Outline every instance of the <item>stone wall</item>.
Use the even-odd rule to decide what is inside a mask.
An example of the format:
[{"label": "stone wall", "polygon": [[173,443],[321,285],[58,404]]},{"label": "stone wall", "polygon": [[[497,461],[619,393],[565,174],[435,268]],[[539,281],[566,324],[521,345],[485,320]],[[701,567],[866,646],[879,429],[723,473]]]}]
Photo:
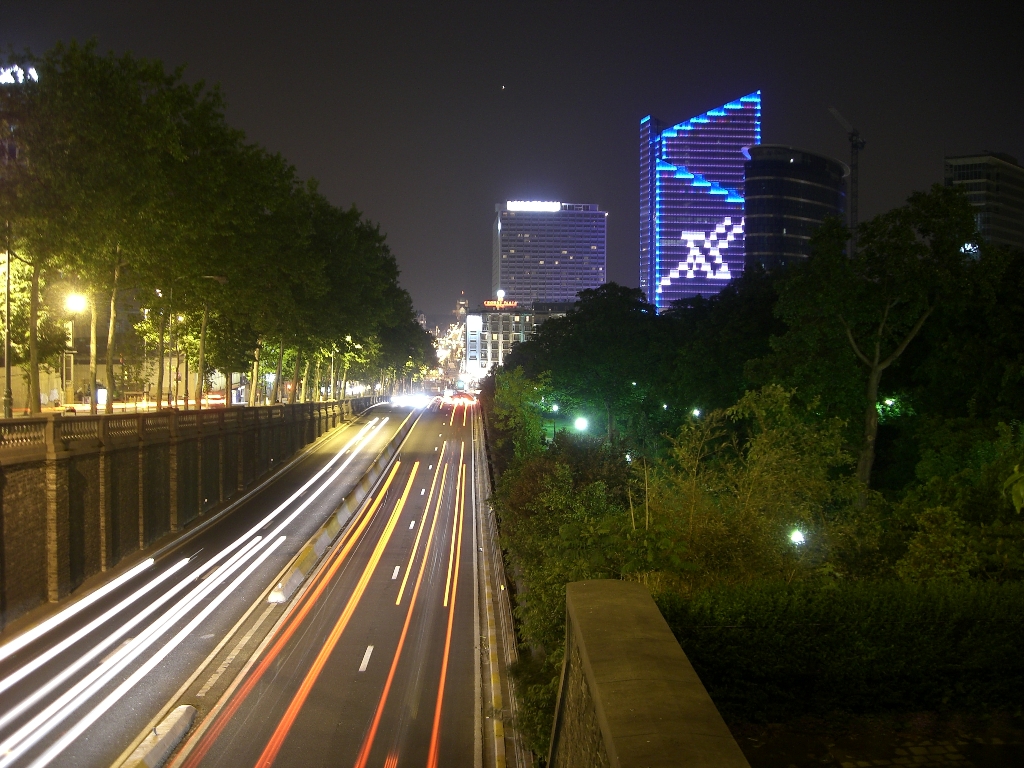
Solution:
[{"label": "stone wall", "polygon": [[646,589],[640,584],[611,580],[568,583],[566,597],[567,613],[566,648],[548,759],[548,768],[582,768],[592,766],[614,768],[688,766],[707,768],[750,768],[716,708]]},{"label": "stone wall", "polygon": [[90,576],[115,566],[119,561],[239,495],[322,434],[375,403],[373,397],[332,403],[314,403],[263,407],[88,416],[49,415],[40,418],[0,421],[0,628],[45,601],[59,601]]}]

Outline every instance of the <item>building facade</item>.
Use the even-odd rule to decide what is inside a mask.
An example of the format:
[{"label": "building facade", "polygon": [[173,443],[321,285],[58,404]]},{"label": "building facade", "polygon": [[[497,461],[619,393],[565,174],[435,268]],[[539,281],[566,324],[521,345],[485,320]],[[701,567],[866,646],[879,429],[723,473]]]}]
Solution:
[{"label": "building facade", "polygon": [[744,258],[744,149],[760,143],[761,94],[759,90],[683,122],[668,127],[652,116],[643,117],[640,124],[640,288],[659,310],[668,309],[675,300],[718,293],[731,279],[742,274]]},{"label": "building facade", "polygon": [[945,185],[963,187],[976,211],[976,227],[987,242],[1024,250],[1024,170],[1012,156],[1003,153],[988,152],[976,155],[945,157]]},{"label": "building facade", "polygon": [[598,205],[539,201],[510,201],[495,206],[492,258],[492,296],[503,290],[507,299],[525,304],[536,302],[573,302],[579,291],[598,287],[606,281],[606,247],[607,213],[599,210]]},{"label": "building facade", "polygon": [[526,305],[521,307],[518,302],[500,299],[485,302],[483,307],[466,314],[464,329],[464,343],[463,374],[470,380],[476,380],[487,375],[495,365],[501,365],[514,345],[526,340],[537,327],[550,318],[565,315],[572,307],[572,302],[539,303],[533,307]]},{"label": "building facade", "polygon": [[745,230],[744,235],[745,267],[759,266],[769,270],[783,267],[810,255],[810,237],[827,216],[843,217],[846,209],[846,183],[849,170],[846,165],[832,158],[782,145],[760,145],[748,149],[749,159],[745,164]]}]

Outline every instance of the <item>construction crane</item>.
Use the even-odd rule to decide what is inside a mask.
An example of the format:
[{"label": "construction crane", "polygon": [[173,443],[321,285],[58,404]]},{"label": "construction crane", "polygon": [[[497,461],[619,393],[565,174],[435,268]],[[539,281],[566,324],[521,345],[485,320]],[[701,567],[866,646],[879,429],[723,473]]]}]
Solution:
[{"label": "construction crane", "polygon": [[835,107],[828,107],[831,113],[847,132],[851,148],[850,175],[850,189],[849,202],[851,238],[855,237],[855,233],[858,222],[859,157],[859,153],[866,145],[865,140],[861,138],[859,130],[850,124]]}]

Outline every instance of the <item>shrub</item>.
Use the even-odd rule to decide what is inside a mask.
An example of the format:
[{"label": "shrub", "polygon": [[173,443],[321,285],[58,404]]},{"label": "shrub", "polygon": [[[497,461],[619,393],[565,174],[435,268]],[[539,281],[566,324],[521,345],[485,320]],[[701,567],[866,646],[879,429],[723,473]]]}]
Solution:
[{"label": "shrub", "polygon": [[687,600],[674,592],[655,596],[665,618],[723,715],[732,720],[776,721],[811,713],[839,711],[862,713],[945,709],[1019,708],[1024,698],[1024,583],[937,582],[807,582],[788,585],[775,583],[706,590]]}]

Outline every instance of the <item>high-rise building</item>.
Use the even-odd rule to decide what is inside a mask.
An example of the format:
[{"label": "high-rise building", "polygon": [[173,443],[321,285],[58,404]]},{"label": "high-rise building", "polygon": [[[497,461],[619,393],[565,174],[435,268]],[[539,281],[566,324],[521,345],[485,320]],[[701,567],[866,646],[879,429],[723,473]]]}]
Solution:
[{"label": "high-rise building", "polygon": [[987,152],[977,155],[945,157],[945,185],[962,187],[976,210],[976,226],[982,237],[992,243],[1024,250],[1024,170],[1013,156],[996,152]]},{"label": "high-rise building", "polygon": [[759,145],[748,149],[749,159],[745,165],[745,231],[744,236],[745,264],[747,268],[758,265],[766,269],[778,268],[810,256],[810,236],[828,215],[843,217],[845,209],[847,166],[832,158],[782,145]]},{"label": "high-rise building", "polygon": [[598,287],[606,281],[606,212],[600,211],[598,205],[539,201],[510,201],[495,206],[492,261],[492,295],[503,289],[505,299],[531,305],[535,301],[552,302],[573,302],[579,291]]},{"label": "high-rise building", "polygon": [[760,143],[761,94],[757,91],[690,119],[668,127],[652,116],[643,117],[640,124],[640,287],[659,310],[668,308],[675,300],[717,293],[742,272],[744,263],[744,149]]}]

